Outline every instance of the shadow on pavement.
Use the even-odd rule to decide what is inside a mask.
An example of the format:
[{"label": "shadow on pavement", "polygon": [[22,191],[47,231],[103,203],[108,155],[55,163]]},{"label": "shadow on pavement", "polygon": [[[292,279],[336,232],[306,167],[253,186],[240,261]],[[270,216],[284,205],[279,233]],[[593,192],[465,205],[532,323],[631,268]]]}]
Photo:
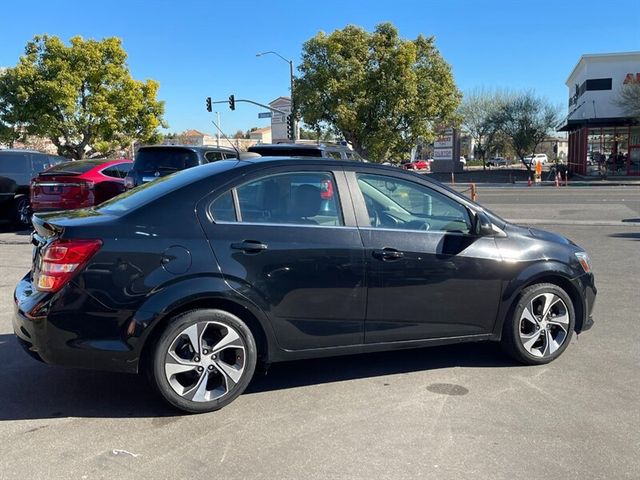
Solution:
[{"label": "shadow on pavement", "polygon": [[[46,365],[31,358],[24,352],[12,334],[0,335],[0,364],[4,366],[0,372],[0,421],[68,417],[113,418],[164,417],[182,415],[164,403],[151,387],[144,376],[64,368]],[[245,394],[273,391],[297,387],[458,366],[464,366],[488,368],[515,366],[500,351],[496,344],[487,342],[399,351],[308,360],[273,364],[265,376],[259,369]]]},{"label": "shadow on pavement", "polygon": [[614,238],[620,238],[632,240],[640,241],[640,232],[623,232],[621,233],[613,233],[608,235],[609,237]]}]

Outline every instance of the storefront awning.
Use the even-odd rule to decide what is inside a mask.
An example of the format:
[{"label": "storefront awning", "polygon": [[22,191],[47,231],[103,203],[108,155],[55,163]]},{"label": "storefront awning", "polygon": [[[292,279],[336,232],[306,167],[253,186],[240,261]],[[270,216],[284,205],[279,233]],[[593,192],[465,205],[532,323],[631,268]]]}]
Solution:
[{"label": "storefront awning", "polygon": [[633,118],[626,117],[613,117],[609,118],[580,119],[572,120],[568,120],[556,130],[560,132],[570,132],[585,127],[595,128],[602,127],[610,127],[631,125],[635,123]]}]

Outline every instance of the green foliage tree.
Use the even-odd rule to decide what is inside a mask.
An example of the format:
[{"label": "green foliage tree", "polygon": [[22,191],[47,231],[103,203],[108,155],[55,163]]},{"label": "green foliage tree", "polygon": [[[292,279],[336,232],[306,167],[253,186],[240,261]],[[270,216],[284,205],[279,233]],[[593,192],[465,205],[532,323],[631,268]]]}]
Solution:
[{"label": "green foliage tree", "polygon": [[304,122],[315,129],[324,124],[334,133],[350,142],[358,153],[372,160],[386,159],[390,155],[406,156],[420,137],[428,141],[435,137],[434,125],[453,121],[461,96],[455,84],[451,70],[435,46],[434,38],[420,35],[414,40],[404,40],[399,37],[397,29],[390,23],[381,23],[370,33],[359,27],[351,25],[328,35],[321,32],[303,44],[302,62],[299,68],[301,76],[295,80],[294,103]]},{"label": "green foliage tree", "polygon": [[26,45],[25,52],[15,67],[7,69],[0,78],[0,122],[11,125],[20,124],[28,133],[50,138],[61,155],[75,159],[99,153],[105,153],[128,145],[133,141],[152,143],[160,139],[158,127],[163,126],[164,103],[156,99],[159,84],[153,80],[137,81],[131,77],[126,61],[127,55],[118,38],[107,38],[100,41],[73,37],[67,47],[58,37],[45,35],[36,37]]},{"label": "green foliage tree", "polygon": [[534,153],[539,145],[549,134],[553,132],[559,121],[559,110],[542,97],[538,97],[531,92],[526,92],[514,96],[504,103],[494,116],[493,120],[500,130],[507,136],[515,154],[531,173],[532,164],[527,165],[523,160],[526,156]]},{"label": "green foliage tree", "polygon": [[482,89],[473,91],[465,96],[458,110],[463,128],[474,141],[474,153],[482,159],[483,169],[486,169],[486,156],[499,149],[503,136],[501,134],[498,114],[509,99],[509,93],[498,91],[487,91]]}]

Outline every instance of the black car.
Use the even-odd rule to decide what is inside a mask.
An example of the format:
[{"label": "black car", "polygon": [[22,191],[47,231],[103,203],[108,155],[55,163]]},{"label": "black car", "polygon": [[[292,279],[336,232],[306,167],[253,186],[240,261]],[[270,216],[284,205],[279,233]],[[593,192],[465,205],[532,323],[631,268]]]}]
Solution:
[{"label": "black car", "polygon": [[133,166],[125,180],[125,188],[129,189],[164,176],[189,168],[221,160],[234,158],[238,157],[236,151],[230,148],[210,146],[168,145],[141,146],[136,153]]},{"label": "black car", "polygon": [[358,153],[341,144],[329,143],[279,143],[277,144],[260,144],[254,145],[248,148],[248,152],[258,153],[262,156],[277,157],[316,157],[329,158],[337,160],[365,161]]},{"label": "black car", "polygon": [[2,217],[14,221],[17,225],[24,226],[29,225],[30,210],[29,201],[30,183],[33,178],[51,166],[67,161],[65,158],[36,151],[15,149],[0,150],[0,209]]},{"label": "black car", "polygon": [[590,329],[596,289],[588,255],[579,246],[557,234],[510,224],[436,181],[391,167],[329,159],[264,157],[251,160],[221,161],[179,172],[123,194],[92,209],[33,215],[33,269],[15,287],[14,332],[30,354],[50,364],[128,372],[146,372],[165,400],[188,412],[219,410],[243,392],[258,363],[486,340],[499,341],[518,362],[535,365],[550,362],[566,350],[573,332]]}]

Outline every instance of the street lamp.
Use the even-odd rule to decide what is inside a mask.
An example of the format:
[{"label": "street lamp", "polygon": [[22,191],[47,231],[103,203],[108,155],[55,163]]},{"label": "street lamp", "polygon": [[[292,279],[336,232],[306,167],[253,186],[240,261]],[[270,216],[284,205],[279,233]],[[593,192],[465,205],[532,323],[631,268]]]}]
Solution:
[{"label": "street lamp", "polygon": [[[289,64],[290,72],[290,83],[291,105],[291,112],[293,116],[295,110],[293,101],[294,95],[294,70],[293,61],[286,58],[277,52],[273,51],[265,51],[267,52],[257,53],[255,57],[259,57],[264,55],[271,54],[275,55],[284,61]],[[297,138],[297,129],[294,128],[294,140],[298,139]]]}]

